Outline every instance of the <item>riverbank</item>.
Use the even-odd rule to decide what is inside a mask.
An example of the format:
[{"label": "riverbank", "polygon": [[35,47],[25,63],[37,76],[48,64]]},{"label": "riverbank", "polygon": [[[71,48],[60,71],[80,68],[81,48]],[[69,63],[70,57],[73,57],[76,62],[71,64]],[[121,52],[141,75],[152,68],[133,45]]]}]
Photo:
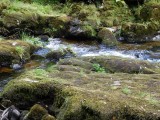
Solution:
[{"label": "riverbank", "polygon": [[72,0],[67,2],[61,1],[52,2],[48,0],[44,2],[36,0],[24,0],[20,1],[16,0],[0,0],[0,7],[0,73],[2,80],[1,90],[0,109],[4,110],[6,108],[14,105],[18,108],[21,115],[19,120],[89,120],[123,120],[121,119],[130,120],[159,120],[160,118],[160,38],[160,2],[155,0],[149,0],[145,2],[137,3],[131,5],[131,1],[126,2],[122,0],[104,0],[103,2],[94,0],[90,3],[87,1],[82,1]]}]

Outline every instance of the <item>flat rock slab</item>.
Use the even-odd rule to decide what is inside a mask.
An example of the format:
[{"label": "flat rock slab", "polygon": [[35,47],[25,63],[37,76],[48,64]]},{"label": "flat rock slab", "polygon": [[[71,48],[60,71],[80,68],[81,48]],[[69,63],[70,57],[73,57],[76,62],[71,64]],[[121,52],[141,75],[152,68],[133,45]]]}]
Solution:
[{"label": "flat rock slab", "polygon": [[[126,120],[134,119],[138,120],[143,119],[160,120],[160,74],[139,74],[117,73],[108,73],[86,72],[80,71],[72,69],[58,69],[64,65],[58,65],[49,66],[46,70],[40,69],[36,69],[28,71],[11,81],[5,86],[4,90],[1,94],[3,98],[11,100],[13,104],[17,106],[21,109],[26,109],[31,106],[35,103],[40,101],[50,106],[49,109],[55,115],[57,120],[81,120],[88,119],[95,120],[128,119]],[[73,65],[69,64],[64,66],[66,67],[71,66],[73,69]]]}]

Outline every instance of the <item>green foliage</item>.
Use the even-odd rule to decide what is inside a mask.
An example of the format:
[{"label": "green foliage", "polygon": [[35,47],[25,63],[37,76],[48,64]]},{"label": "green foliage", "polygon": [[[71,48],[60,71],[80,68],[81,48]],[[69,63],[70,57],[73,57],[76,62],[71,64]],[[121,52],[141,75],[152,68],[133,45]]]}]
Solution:
[{"label": "green foliage", "polygon": [[125,94],[131,94],[131,90],[127,87],[126,87],[122,89],[122,92]]},{"label": "green foliage", "polygon": [[46,14],[52,14],[53,13],[52,9],[50,5],[42,5],[37,3],[33,3],[29,4],[30,3],[24,3],[20,1],[14,0],[16,1],[12,1],[11,4],[10,4],[5,12],[14,12],[12,11],[18,12],[19,11],[23,13],[29,12],[41,14],[41,15]]},{"label": "green foliage", "polygon": [[21,1],[34,2],[41,4],[54,4],[58,2],[60,2],[60,0],[19,0]]},{"label": "green foliage", "polygon": [[47,76],[47,72],[43,69],[40,69],[38,68],[33,71],[34,75],[39,76]]},{"label": "green foliage", "polygon": [[94,26],[86,25],[84,26],[82,26],[82,30],[84,30],[87,34],[87,36],[90,36],[95,37],[97,33],[96,32],[94,28],[92,27]]},{"label": "green foliage", "polygon": [[105,69],[98,64],[94,63],[96,64],[93,64],[93,67],[94,71],[101,73],[105,73]]},{"label": "green foliage", "polygon": [[16,46],[15,50],[16,50],[22,60],[22,58],[23,56],[25,51],[23,47],[20,46]]},{"label": "green foliage", "polygon": [[26,33],[22,33],[21,38],[22,40],[34,45],[36,45],[40,47],[43,47],[45,43],[41,41],[40,42],[40,38],[36,38],[32,36],[27,35]]}]

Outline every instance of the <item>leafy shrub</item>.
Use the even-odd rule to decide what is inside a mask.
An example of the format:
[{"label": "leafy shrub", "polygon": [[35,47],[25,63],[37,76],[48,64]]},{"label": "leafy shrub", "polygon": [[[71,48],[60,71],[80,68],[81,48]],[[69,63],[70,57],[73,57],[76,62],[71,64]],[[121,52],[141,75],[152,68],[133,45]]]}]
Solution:
[{"label": "leafy shrub", "polygon": [[96,64],[93,64],[93,67],[94,71],[101,73],[105,73],[105,69],[98,64],[94,63]]}]

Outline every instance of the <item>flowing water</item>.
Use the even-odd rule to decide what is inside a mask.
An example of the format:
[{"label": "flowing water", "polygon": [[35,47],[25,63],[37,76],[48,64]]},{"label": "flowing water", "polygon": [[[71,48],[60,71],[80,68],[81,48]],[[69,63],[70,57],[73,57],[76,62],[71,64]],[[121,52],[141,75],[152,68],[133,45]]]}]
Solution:
[{"label": "flowing water", "polygon": [[160,52],[156,52],[145,50],[121,50],[114,47],[108,47],[102,44],[99,44],[95,42],[88,42],[90,43],[83,41],[84,42],[77,41],[75,42],[58,38],[53,38],[55,39],[49,39],[49,43],[45,46],[48,48],[52,50],[62,49],[69,48],[74,52],[75,52],[77,56],[102,56],[100,55],[108,56],[110,55],[119,57],[130,58],[134,59],[147,60],[151,62],[160,62]]},{"label": "flowing water", "polygon": [[[138,49],[135,50],[136,45],[137,46],[142,46],[140,45],[133,44],[130,46],[134,46],[133,49],[126,49],[125,47],[119,48],[121,49],[114,47],[108,47],[102,44],[100,44],[95,41],[87,41],[89,40],[83,41],[73,40],[69,40],[58,38],[50,38],[44,49],[41,49],[35,52],[34,54],[44,56],[51,51],[54,50],[69,48],[70,49],[75,53],[77,57],[82,56],[102,56],[100,55],[108,56],[110,55],[120,57],[135,59],[146,60],[152,62],[160,62],[160,51],[158,46],[155,50]],[[42,62],[31,60],[23,65],[20,71],[19,70],[17,71],[11,70],[7,68],[0,68],[0,91],[2,91],[2,89],[7,82],[12,79],[15,78],[15,74],[18,74],[23,73],[24,70],[32,69],[34,68],[41,67],[45,66],[46,62],[45,60],[41,61]],[[1,74],[4,72],[5,72],[5,74]],[[158,38],[153,38],[156,39]],[[127,46],[129,46],[128,44]]]}]

